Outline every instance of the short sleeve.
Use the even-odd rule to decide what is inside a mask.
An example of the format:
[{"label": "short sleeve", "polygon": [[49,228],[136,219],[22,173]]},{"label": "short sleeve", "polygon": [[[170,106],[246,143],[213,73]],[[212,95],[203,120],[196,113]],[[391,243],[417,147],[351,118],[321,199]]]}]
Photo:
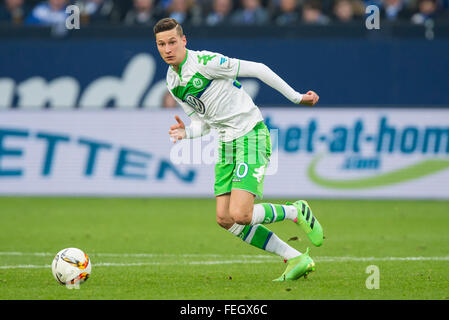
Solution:
[{"label": "short sleeve", "polygon": [[206,52],[206,53],[201,52],[198,56],[198,62],[203,70],[202,70],[205,76],[211,79],[237,79],[240,66],[240,59],[230,58],[221,54],[215,53]]}]

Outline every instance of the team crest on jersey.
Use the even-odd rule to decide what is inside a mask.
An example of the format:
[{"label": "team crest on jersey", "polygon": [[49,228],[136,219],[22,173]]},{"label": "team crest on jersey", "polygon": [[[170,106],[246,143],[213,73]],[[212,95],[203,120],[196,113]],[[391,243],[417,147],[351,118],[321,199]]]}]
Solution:
[{"label": "team crest on jersey", "polygon": [[201,100],[194,96],[190,94],[188,94],[185,99],[185,102],[194,109],[197,113],[202,114],[206,113],[205,112],[205,106],[203,102]]},{"label": "team crest on jersey", "polygon": [[202,88],[203,86],[203,82],[200,78],[196,78],[194,79],[193,79],[192,83],[195,88],[198,89]]}]

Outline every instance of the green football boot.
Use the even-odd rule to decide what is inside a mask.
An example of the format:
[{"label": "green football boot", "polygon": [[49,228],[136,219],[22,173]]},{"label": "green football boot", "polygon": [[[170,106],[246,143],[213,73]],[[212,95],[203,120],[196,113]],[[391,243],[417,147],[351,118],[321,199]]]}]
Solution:
[{"label": "green football boot", "polygon": [[295,206],[298,212],[298,216],[294,222],[302,228],[314,246],[321,246],[323,242],[324,237],[322,228],[316,217],[312,214],[312,210],[308,204],[305,200],[299,200],[293,203],[288,202],[285,204]]},{"label": "green football boot", "polygon": [[272,281],[281,281],[279,282],[290,280],[296,280],[304,276],[304,279],[311,272],[315,271],[315,264],[308,254],[310,248],[307,248],[306,252],[294,258],[287,260],[288,265],[286,269],[282,275],[278,278]]}]

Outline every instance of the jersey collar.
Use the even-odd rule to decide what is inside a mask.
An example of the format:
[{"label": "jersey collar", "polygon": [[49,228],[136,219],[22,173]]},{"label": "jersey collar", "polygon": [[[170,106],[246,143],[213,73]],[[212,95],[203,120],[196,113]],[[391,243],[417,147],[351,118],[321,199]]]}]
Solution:
[{"label": "jersey collar", "polygon": [[[179,75],[181,82],[182,80],[182,68],[186,61],[187,61],[188,55],[188,50],[186,47],[186,54],[184,60],[180,63],[177,74]],[[173,69],[172,70],[176,72],[174,68],[172,67],[174,66],[169,66]]]}]

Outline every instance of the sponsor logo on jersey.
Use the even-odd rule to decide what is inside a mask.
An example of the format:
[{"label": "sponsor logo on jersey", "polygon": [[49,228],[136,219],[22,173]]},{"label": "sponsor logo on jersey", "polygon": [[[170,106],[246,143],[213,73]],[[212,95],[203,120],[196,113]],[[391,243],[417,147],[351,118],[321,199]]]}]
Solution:
[{"label": "sponsor logo on jersey", "polygon": [[204,114],[205,112],[205,106],[203,102],[201,100],[194,96],[190,94],[188,94],[185,99],[185,102],[191,106],[196,112],[200,114]]}]

